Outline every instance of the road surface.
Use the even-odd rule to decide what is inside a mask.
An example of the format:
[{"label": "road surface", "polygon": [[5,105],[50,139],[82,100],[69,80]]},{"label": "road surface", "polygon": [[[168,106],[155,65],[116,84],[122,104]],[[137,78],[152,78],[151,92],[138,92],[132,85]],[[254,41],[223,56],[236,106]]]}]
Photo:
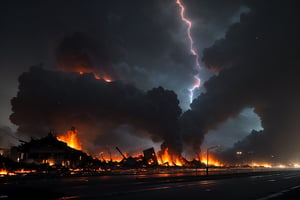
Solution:
[{"label": "road surface", "polygon": [[137,199],[141,200],[174,199],[181,199],[185,200],[190,199],[252,199],[262,200],[271,199],[300,199],[300,170],[286,170],[265,171],[245,173],[229,174],[221,174],[205,176],[206,175],[169,176],[128,175],[110,176],[99,176],[79,177],[57,178],[21,179],[8,180],[0,184],[0,199],[112,199],[133,200]]}]

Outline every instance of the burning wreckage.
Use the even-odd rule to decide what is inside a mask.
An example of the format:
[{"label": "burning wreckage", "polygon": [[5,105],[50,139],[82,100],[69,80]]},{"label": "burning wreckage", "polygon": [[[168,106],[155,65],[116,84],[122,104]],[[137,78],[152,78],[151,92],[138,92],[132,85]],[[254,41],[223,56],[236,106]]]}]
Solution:
[{"label": "burning wreckage", "polygon": [[205,165],[197,160],[189,161],[183,158],[179,161],[173,162],[168,154],[168,148],[164,153],[157,156],[153,147],[143,150],[143,154],[136,156],[129,156],[125,154],[117,147],[115,147],[118,152],[122,156],[122,160],[116,162],[113,158],[107,159],[103,158],[101,159],[95,158],[79,149],[74,148],[74,143],[78,142],[76,136],[76,129],[72,128],[67,134],[69,140],[61,136],[55,136],[54,132],[49,132],[47,136],[39,139],[33,139],[32,137],[30,142],[21,141],[22,143],[18,146],[12,147],[6,155],[1,156],[1,174],[7,174],[10,172],[23,170],[23,172],[35,172],[39,170],[43,171],[44,173],[51,172],[64,172],[64,173],[73,171],[92,171],[96,172],[111,171],[115,169],[140,169],[166,167],[205,167]]}]

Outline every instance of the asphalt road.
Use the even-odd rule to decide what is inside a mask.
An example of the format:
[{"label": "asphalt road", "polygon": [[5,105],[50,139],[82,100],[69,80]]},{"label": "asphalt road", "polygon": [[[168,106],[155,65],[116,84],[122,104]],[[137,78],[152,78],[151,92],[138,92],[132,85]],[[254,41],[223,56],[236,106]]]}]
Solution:
[{"label": "asphalt road", "polygon": [[193,175],[181,176],[149,176],[145,175],[107,176],[75,177],[61,178],[43,178],[33,179],[9,180],[0,184],[0,199],[112,199],[133,200],[137,199],[141,200],[174,199],[181,199],[185,200],[190,199],[257,199],[261,200],[270,199],[300,199],[300,170],[277,170],[275,171],[268,171],[232,174],[220,174],[207,176],[203,175],[197,176]]}]

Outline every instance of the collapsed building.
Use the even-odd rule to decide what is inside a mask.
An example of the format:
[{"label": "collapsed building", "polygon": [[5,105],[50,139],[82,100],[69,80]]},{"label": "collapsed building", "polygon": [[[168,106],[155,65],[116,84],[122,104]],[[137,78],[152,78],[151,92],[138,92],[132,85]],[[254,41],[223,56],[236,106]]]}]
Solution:
[{"label": "collapsed building", "polygon": [[39,165],[44,164],[50,166],[62,167],[75,169],[76,168],[96,168],[111,169],[116,167],[121,168],[136,168],[158,166],[157,158],[153,147],[143,151],[143,155],[136,157],[129,156],[125,156],[117,146],[116,148],[122,156],[123,158],[120,162],[116,163],[116,162],[104,160],[102,161],[93,157],[82,151],[70,147],[67,143],[60,140],[51,132],[49,132],[48,135],[42,138],[38,139],[31,138],[30,142],[23,141],[19,141],[22,143],[18,146],[15,146],[10,149],[9,158],[17,163],[24,164],[34,164]]},{"label": "collapsed building", "polygon": [[116,150],[120,153],[123,158],[120,162],[120,167],[125,168],[135,168],[154,167],[158,167],[159,164],[158,163],[156,155],[153,147],[143,150],[143,155],[141,154],[137,156],[134,157],[130,156],[125,156],[123,152],[117,147],[116,146]]},{"label": "collapsed building", "polygon": [[[19,146],[15,146],[11,148],[9,153],[6,157],[13,161],[15,167],[8,167],[7,163],[3,161],[0,167],[4,169],[9,168],[26,168],[30,169],[38,167],[38,169],[83,169],[88,171],[92,170],[93,171],[110,171],[116,169],[128,169],[168,167],[203,167],[204,165],[198,160],[189,161],[181,157],[180,159],[180,163],[173,162],[167,150],[164,155],[159,155],[157,156],[153,147],[144,149],[142,153],[136,156],[129,156],[121,151],[117,146],[116,149],[120,154],[123,157],[121,161],[114,161],[111,157],[110,160],[105,159],[101,160],[97,158],[94,158],[88,154],[78,149],[72,148],[69,143],[61,140],[50,131],[46,136],[39,139],[31,138],[30,142],[20,140],[21,144]],[[72,133],[76,133],[71,129]]]},{"label": "collapsed building", "polygon": [[87,154],[79,150],[74,149],[70,147],[64,142],[60,141],[50,132],[47,136],[40,139],[33,139],[32,137],[30,142],[24,142],[20,145],[11,149],[11,156],[10,154],[11,159],[17,162],[22,163],[47,164],[51,166],[53,165],[65,167],[70,168],[78,168],[91,166],[95,164],[94,159]]}]

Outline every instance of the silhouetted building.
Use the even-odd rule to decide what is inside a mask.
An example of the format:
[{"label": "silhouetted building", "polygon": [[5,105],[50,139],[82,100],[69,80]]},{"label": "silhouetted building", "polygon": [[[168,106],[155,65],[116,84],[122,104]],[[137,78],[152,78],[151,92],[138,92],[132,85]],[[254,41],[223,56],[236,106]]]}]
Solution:
[{"label": "silhouetted building", "polygon": [[74,149],[70,147],[64,142],[60,141],[50,132],[46,137],[39,139],[33,139],[29,142],[25,142],[18,146],[11,149],[11,159],[17,162],[26,163],[44,164],[64,166],[70,168],[86,167],[93,163],[93,158],[89,156],[85,153],[81,151]]}]

